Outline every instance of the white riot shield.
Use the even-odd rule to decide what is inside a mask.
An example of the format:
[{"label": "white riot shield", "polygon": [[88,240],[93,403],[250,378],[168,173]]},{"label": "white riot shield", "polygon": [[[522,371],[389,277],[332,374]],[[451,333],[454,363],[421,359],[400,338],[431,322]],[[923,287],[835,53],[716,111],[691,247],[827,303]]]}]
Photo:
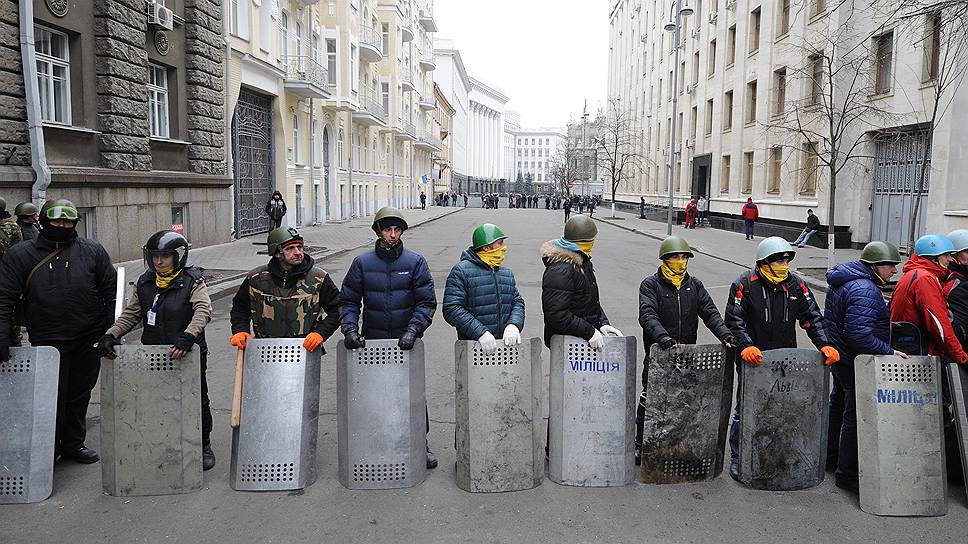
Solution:
[{"label": "white riot shield", "polygon": [[955,363],[948,363],[946,375],[950,390],[952,407],[962,464],[963,473],[966,477],[966,485],[968,485],[968,366]]}]

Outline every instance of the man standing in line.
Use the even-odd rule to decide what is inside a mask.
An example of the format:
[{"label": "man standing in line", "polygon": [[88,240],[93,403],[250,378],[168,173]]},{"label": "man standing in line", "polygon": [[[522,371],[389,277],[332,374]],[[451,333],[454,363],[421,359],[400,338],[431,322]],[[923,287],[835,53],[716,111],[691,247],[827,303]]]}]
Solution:
[{"label": "man standing in line", "polygon": [[17,225],[20,227],[22,240],[33,240],[39,235],[40,229],[38,222],[38,209],[32,202],[24,202],[17,205],[15,209],[15,214],[17,217]]},{"label": "man standing in line", "polygon": [[22,234],[16,220],[12,218],[10,213],[6,211],[6,201],[0,196],[0,256],[1,258],[8,249],[22,240]]},{"label": "man standing in line", "polygon": [[750,196],[740,212],[744,220],[746,237],[747,240],[753,240],[754,236],[753,235],[754,224],[758,219],[758,209]]}]

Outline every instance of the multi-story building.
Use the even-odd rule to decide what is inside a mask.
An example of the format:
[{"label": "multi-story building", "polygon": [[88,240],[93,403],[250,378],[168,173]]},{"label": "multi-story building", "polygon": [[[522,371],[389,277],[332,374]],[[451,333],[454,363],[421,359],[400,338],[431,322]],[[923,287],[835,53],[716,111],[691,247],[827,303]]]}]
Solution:
[{"label": "multi-story building", "polygon": [[[906,246],[909,219],[916,195],[921,150],[929,149],[930,182],[920,196],[924,197],[915,233],[946,231],[968,225],[968,196],[956,176],[968,166],[962,154],[950,152],[966,138],[965,109],[949,108],[932,134],[926,128],[943,58],[942,12],[896,13],[888,1],[864,5],[816,0],[799,6],[786,0],[695,0],[694,13],[681,19],[679,66],[674,66],[674,34],[663,29],[670,13],[669,5],[640,0],[613,0],[610,18],[609,102],[632,114],[647,168],[631,183],[620,189],[619,200],[664,203],[668,192],[668,163],[673,162],[675,205],[680,206],[692,195],[709,195],[711,215],[736,215],[748,196],[758,202],[761,218],[779,225],[800,225],[810,207],[826,222],[829,202],[835,201],[835,228],[855,244],[881,238]],[[829,170],[823,167],[831,147],[822,122],[843,109],[848,103],[840,152],[854,157],[838,174],[836,196],[831,200]],[[954,86],[943,100],[964,103],[968,90]],[[669,160],[670,124],[677,123],[675,161]],[[809,126],[815,137],[789,130],[796,118]],[[837,75],[833,88],[829,86],[831,66]],[[673,86],[678,107],[672,112]]]},{"label": "multi-story building", "polygon": [[512,185],[516,183],[519,176],[526,182],[530,180],[531,187],[527,191],[537,193],[548,193],[555,192],[552,175],[552,162],[557,152],[566,145],[567,134],[565,128],[537,128],[533,129],[523,128],[514,133],[514,146],[512,153],[514,160],[514,171],[511,179]]},{"label": "multi-story building", "polygon": [[439,194],[456,190],[454,189],[452,173],[453,169],[453,121],[455,110],[439,86],[435,82],[434,87],[434,96],[436,103],[435,123],[438,136],[441,142],[441,149],[435,161],[434,193]]},{"label": "multi-story building", "polygon": [[435,74],[435,81],[439,86],[441,94],[445,97],[454,111],[451,119],[452,129],[450,145],[451,165],[451,188],[455,191],[465,193],[472,192],[469,183],[469,150],[468,145],[470,109],[469,94],[471,86],[469,77],[460,54],[451,40],[437,39],[434,43],[434,56],[437,67]]},{"label": "multi-story building", "polygon": [[468,93],[469,111],[468,125],[469,165],[469,180],[470,192],[494,192],[503,193],[508,191],[507,179],[503,177],[504,125],[503,119],[505,106],[509,99],[503,92],[491,85],[474,77],[470,77],[470,89]]},{"label": "multi-story building", "polygon": [[567,143],[565,149],[566,160],[571,162],[569,170],[575,174],[571,191],[574,194],[605,195],[610,196],[610,192],[606,192],[598,158],[599,146],[599,139],[603,133],[602,124],[605,120],[603,115],[599,115],[596,119],[569,123],[567,127]]},{"label": "multi-story building", "polygon": [[[81,235],[99,240],[115,261],[140,258],[143,243],[155,231],[172,228],[184,232],[196,247],[230,240],[231,180],[226,174],[224,142],[223,52],[220,38],[222,19],[220,2],[214,0],[130,2],[93,0],[86,2],[21,1],[0,3],[0,31],[6,38],[0,47],[0,194],[12,205],[30,199],[39,205],[45,198],[69,198],[83,215],[78,227]],[[15,37],[27,37],[25,48]]]},{"label": "multi-story building", "polygon": [[511,110],[506,110],[504,117],[503,144],[503,172],[502,177],[513,183],[517,172],[515,162],[515,147],[516,143],[515,134],[521,130],[520,115],[518,112]]}]

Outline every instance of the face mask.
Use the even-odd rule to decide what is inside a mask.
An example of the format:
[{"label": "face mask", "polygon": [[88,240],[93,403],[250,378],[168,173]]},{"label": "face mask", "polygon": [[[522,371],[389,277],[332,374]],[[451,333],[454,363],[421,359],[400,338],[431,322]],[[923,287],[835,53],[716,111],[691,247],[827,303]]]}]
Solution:
[{"label": "face mask", "polygon": [[595,239],[590,241],[579,241],[574,243],[581,249],[581,251],[587,255],[591,255],[593,247],[595,243]]},{"label": "face mask", "polygon": [[762,264],[759,269],[761,274],[770,282],[775,285],[785,280],[789,276],[790,265]]},{"label": "face mask", "polygon": [[686,271],[688,260],[664,260],[661,266],[662,275],[668,280],[673,283],[678,290],[681,286],[684,280],[684,275]]},{"label": "face mask", "polygon": [[507,248],[507,246],[502,246],[489,250],[481,250],[476,253],[486,264],[493,268],[496,268],[502,265],[505,260]]},{"label": "face mask", "polygon": [[69,241],[75,232],[75,228],[69,228],[59,227],[49,224],[47,224],[44,229],[41,230],[41,235],[53,242],[58,243],[63,243]]},{"label": "face mask", "polygon": [[156,273],[163,276],[169,276],[174,269],[173,265],[165,267],[154,266]]}]

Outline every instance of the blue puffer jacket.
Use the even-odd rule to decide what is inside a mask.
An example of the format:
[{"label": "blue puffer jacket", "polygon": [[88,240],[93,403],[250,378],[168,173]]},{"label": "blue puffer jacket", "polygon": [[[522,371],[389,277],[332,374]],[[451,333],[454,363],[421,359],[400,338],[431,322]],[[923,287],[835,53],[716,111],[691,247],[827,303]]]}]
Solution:
[{"label": "blue puffer jacket", "polygon": [[890,343],[890,317],[888,307],[875,281],[874,275],[867,266],[857,260],[836,265],[825,274],[829,288],[825,301],[824,312],[825,327],[834,345],[841,353],[843,362],[853,362],[855,355],[866,354],[884,355],[893,353]]},{"label": "blue puffer jacket", "polygon": [[523,331],[525,315],[525,303],[517,289],[514,276],[511,270],[505,267],[492,268],[481,260],[470,248],[463,252],[460,262],[452,268],[447,280],[443,298],[443,315],[445,320],[457,329],[458,339],[463,340],[478,340],[485,332],[489,332],[496,338],[502,338],[505,326],[512,324]]},{"label": "blue puffer jacket", "polygon": [[[341,330],[345,333],[357,328],[365,339],[397,339],[411,328],[419,338],[430,325],[436,309],[436,300],[432,277],[426,260],[420,255],[404,248],[402,242],[389,249],[382,248],[377,241],[374,251],[357,256],[346,273],[340,293],[340,314]],[[362,309],[362,327],[360,328],[361,305]]]}]

